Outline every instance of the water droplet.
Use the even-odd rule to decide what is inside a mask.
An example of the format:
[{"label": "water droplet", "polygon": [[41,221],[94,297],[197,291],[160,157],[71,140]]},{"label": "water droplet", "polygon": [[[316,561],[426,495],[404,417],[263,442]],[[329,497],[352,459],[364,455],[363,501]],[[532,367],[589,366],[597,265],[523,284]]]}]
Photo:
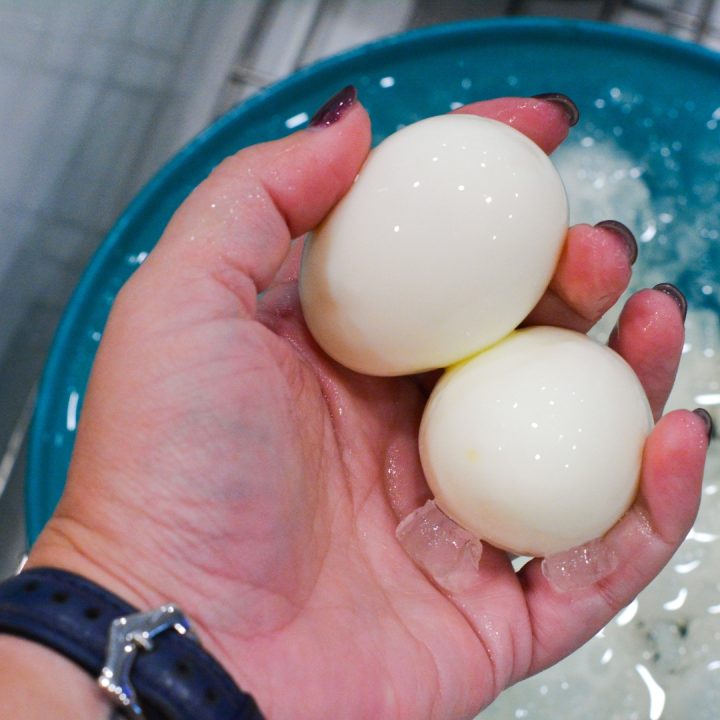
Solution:
[{"label": "water droplet", "polygon": [[700,564],[700,560],[694,560],[689,562],[677,564],[672,568],[679,574],[688,574],[697,568]]},{"label": "water droplet", "polygon": [[74,432],[77,428],[77,414],[80,396],[78,392],[74,390],[69,393],[66,415],[66,427],[69,432]]},{"label": "water droplet", "polygon": [[309,115],[305,112],[301,112],[289,118],[285,122],[285,126],[289,129],[293,129],[301,125],[309,120]]},{"label": "water droplet", "polygon": [[663,608],[669,611],[673,611],[678,610],[683,606],[687,598],[688,594],[688,589],[683,587],[680,590],[677,596],[673,599],[664,603],[663,604]]},{"label": "water droplet", "polygon": [[657,227],[653,224],[649,224],[642,233],[639,239],[643,242],[648,242],[654,238],[657,233]]},{"label": "water droplet", "polygon": [[649,720],[659,720],[663,714],[666,698],[666,694],[662,687],[657,682],[646,667],[640,664],[636,664],[635,668],[638,673],[645,684],[648,690],[650,698]]},{"label": "water droplet", "polygon": [[628,625],[635,617],[639,609],[639,602],[636,598],[618,614],[615,621],[618,626],[622,627]]}]

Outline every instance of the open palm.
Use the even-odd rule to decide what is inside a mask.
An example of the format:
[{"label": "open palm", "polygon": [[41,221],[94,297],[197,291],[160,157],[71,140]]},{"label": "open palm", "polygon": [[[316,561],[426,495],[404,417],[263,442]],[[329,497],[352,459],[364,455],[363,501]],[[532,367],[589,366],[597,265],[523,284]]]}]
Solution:
[{"label": "open palm", "polygon": [[[337,123],[249,149],[226,161],[185,201],[154,252],[121,292],[108,324],[89,386],[66,494],[31,556],[31,563],[60,565],[94,578],[143,608],[173,599],[194,619],[204,642],[270,718],[469,718],[510,684],[560,659],[584,642],[656,575],[689,528],[697,506],[707,430],[698,416],[680,411],[661,419],[647,445],[640,497],[613,533],[622,552],[620,567],[607,579],[586,589],[564,594],[552,590],[534,560],[516,575],[505,553],[486,547],[475,584],[459,593],[444,589],[418,569],[394,537],[398,521],[430,496],[418,460],[417,430],[432,377],[370,378],[342,368],[322,353],[307,332],[298,303],[296,277],[303,233],[315,226],[349,187],[369,149],[369,119],[357,102]],[[620,296],[629,279],[631,258],[621,237],[608,227],[572,227],[553,283],[527,322],[562,325],[584,331]],[[649,289],[630,299],[611,342],[636,369],[658,417],[672,383],[682,345],[682,316],[671,296]],[[462,110],[508,121],[549,152],[567,135],[567,119],[559,106],[538,100],[508,99],[475,104]]]}]

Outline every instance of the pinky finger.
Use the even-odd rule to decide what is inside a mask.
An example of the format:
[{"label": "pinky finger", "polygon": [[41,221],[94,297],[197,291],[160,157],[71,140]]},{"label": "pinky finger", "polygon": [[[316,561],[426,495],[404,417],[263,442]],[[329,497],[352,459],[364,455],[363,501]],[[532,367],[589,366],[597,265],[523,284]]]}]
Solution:
[{"label": "pinky finger", "polygon": [[519,572],[519,579],[524,588],[528,612],[532,624],[534,643],[530,672],[535,673],[560,660],[599,631],[619,610],[630,602],[660,571],[669,560],[690,529],[698,510],[704,464],[708,442],[709,427],[704,416],[686,411],[675,411],[661,419],[646,442],[639,495],[633,506],[603,540],[618,557],[617,569],[608,576],[588,587],[563,593],[554,588],[542,573],[540,560],[531,561]]}]

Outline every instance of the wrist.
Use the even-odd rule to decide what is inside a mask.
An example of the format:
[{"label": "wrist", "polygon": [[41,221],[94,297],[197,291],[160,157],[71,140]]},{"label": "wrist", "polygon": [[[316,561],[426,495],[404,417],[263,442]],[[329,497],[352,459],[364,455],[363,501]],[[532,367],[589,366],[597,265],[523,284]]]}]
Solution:
[{"label": "wrist", "polygon": [[[141,611],[86,577],[53,567],[25,569],[21,574],[0,584],[0,633],[27,639],[52,649],[75,663],[97,681],[102,690],[132,716],[181,720],[220,720],[259,720],[261,716],[252,697],[241,691],[233,680],[199,642],[182,610],[173,604],[166,604],[148,611]],[[63,684],[50,675],[28,677],[29,686],[50,682],[52,688],[65,690]]]},{"label": "wrist", "polygon": [[188,567],[183,568],[185,582],[178,582],[174,575],[165,571],[149,549],[144,552],[139,550],[129,551],[129,543],[125,544],[94,529],[85,527],[74,521],[69,521],[62,517],[54,517],[48,524],[38,539],[29,556],[26,569],[38,567],[53,567],[77,574],[99,585],[141,611],[146,611],[170,602],[180,605],[191,617],[195,631],[204,647],[230,672],[231,659],[227,656],[214,628],[193,596],[190,580],[202,587],[202,580]]},{"label": "wrist", "polygon": [[130,604],[142,610],[159,605],[162,601],[150,587],[146,587],[141,578],[134,575],[130,576],[118,567],[111,571],[112,563],[104,563],[101,558],[110,550],[109,545],[102,537],[87,529],[78,527],[76,533],[68,533],[64,527],[64,521],[53,518],[49,522],[31,550],[24,568],[51,567],[75,573],[92,581],[105,588]]},{"label": "wrist", "polygon": [[[258,669],[257,650],[251,650],[245,634],[238,631],[237,614],[228,600],[227,585],[223,573],[209,571],[196,557],[203,549],[179,531],[177,525],[162,522],[164,514],[153,508],[160,521],[155,522],[145,515],[135,515],[127,505],[116,504],[120,512],[109,513],[101,498],[90,507],[76,501],[70,504],[65,497],[32,549],[25,570],[45,567],[68,571],[84,578],[107,590],[139,611],[152,610],[168,603],[179,606],[189,619],[202,646],[242,690],[263,702],[263,711],[268,697],[266,677]],[[242,602],[234,591],[233,601]]]},{"label": "wrist", "polygon": [[0,697],[2,701],[4,717],[22,718],[26,720],[47,720],[48,709],[52,707],[52,717],[58,720],[75,720],[79,718],[106,720],[112,717],[112,706],[105,699],[93,679],[81,669],[58,653],[37,643],[8,635],[0,635]]}]

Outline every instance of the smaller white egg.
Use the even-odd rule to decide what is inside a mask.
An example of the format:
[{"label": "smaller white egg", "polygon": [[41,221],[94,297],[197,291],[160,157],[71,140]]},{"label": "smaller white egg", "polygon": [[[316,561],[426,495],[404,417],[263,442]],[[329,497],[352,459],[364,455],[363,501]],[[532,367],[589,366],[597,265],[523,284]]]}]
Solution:
[{"label": "smaller white egg", "polygon": [[300,281],[300,299],[309,329],[324,351],[348,368],[372,375],[401,375],[450,365],[481,350],[513,330],[533,308],[551,280],[567,231],[568,205],[561,179],[546,154],[522,133],[500,122],[470,115],[448,115],[419,121],[390,136],[370,153],[352,188],[306,242]]},{"label": "smaller white egg", "polygon": [[434,390],[425,409],[420,431],[420,452],[426,478],[440,508],[463,527],[492,544],[520,555],[545,556],[574,547],[604,534],[625,513],[636,495],[645,440],[653,426],[652,414],[642,386],[630,366],[617,353],[579,333],[556,328],[538,327],[516,331],[501,342],[447,371]]}]

